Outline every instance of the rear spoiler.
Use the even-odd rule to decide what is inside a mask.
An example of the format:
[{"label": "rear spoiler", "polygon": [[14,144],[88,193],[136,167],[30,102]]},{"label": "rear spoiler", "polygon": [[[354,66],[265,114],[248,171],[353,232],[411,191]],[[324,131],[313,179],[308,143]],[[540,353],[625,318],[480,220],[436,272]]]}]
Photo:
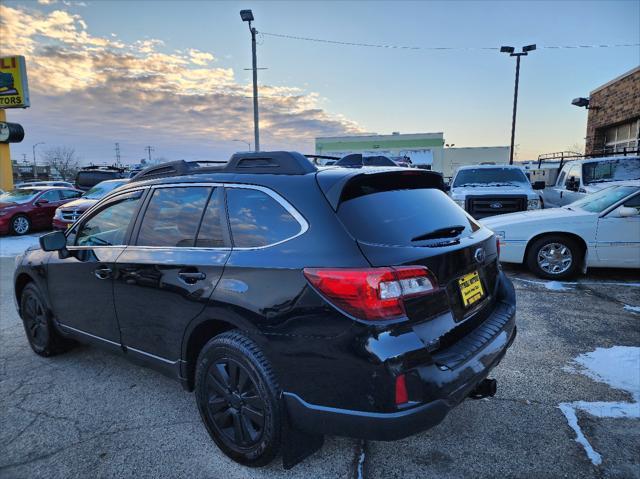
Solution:
[{"label": "rear spoiler", "polygon": [[[319,185],[332,208],[337,211],[338,206],[342,202],[372,193],[402,189],[420,189],[427,188],[436,189],[446,192],[446,187],[441,173],[428,170],[400,168],[374,168],[363,170],[356,170],[339,168],[319,172],[316,176]],[[344,174],[345,170],[352,174]]]}]

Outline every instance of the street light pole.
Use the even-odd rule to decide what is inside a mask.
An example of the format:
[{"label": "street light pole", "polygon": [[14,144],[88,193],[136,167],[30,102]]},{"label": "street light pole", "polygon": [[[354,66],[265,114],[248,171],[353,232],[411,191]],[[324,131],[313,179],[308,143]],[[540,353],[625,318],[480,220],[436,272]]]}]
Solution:
[{"label": "street light pole", "polygon": [[259,120],[258,97],[257,72],[257,63],[256,38],[257,30],[251,25],[254,18],[251,10],[241,10],[240,14],[242,21],[247,21],[251,35],[252,43],[252,60],[253,82],[253,102],[254,124],[254,143],[256,152],[260,150],[259,135]]},{"label": "street light pole", "polygon": [[522,52],[516,53],[514,47],[506,46],[501,47],[500,51],[504,53],[508,53],[512,56],[516,57],[516,68],[514,94],[511,135],[510,150],[510,160],[509,164],[512,165],[514,161],[515,133],[516,122],[517,106],[519,83],[520,61],[522,56],[527,56],[529,51],[533,51],[536,49],[536,45],[534,44],[523,47]]},{"label": "street light pole", "polygon": [[35,150],[38,145],[45,144],[45,142],[39,142],[34,144],[32,148],[33,152],[33,174],[34,180],[37,180],[37,169],[36,158],[36,154]]}]

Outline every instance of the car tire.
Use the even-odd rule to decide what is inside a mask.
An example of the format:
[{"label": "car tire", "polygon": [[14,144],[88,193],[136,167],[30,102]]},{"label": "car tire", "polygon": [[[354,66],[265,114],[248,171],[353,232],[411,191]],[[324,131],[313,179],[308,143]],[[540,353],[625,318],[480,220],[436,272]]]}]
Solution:
[{"label": "car tire", "polygon": [[52,322],[45,303],[41,294],[37,286],[33,283],[29,283],[25,287],[22,292],[20,299],[20,311],[26,335],[30,346],[35,353],[44,357],[48,357],[65,352],[73,347],[74,343],[72,340],[62,337],[55,328]]},{"label": "car tire", "polygon": [[583,249],[576,240],[564,235],[547,235],[535,240],[529,247],[526,260],[528,268],[537,276],[542,278],[560,280],[574,276],[580,267],[582,259]]},{"label": "car tire", "polygon": [[31,222],[26,215],[20,214],[15,216],[11,220],[11,229],[12,233],[19,236],[28,234],[31,230]]},{"label": "car tire", "polygon": [[210,435],[218,447],[229,457],[240,464],[251,467],[259,467],[269,464],[279,453],[282,440],[282,420],[280,404],[280,388],[269,363],[258,346],[249,338],[238,331],[228,331],[213,338],[205,345],[199,355],[196,368],[195,387],[196,401],[203,421]]}]

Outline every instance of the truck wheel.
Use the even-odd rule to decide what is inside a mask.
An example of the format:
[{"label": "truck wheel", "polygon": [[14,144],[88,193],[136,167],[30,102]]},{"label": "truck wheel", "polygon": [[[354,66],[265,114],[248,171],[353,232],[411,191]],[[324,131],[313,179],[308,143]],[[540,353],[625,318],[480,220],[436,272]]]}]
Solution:
[{"label": "truck wheel", "polygon": [[24,235],[28,233],[31,229],[31,223],[28,217],[24,215],[17,215],[11,219],[11,229],[14,234],[19,235]]},{"label": "truck wheel", "polygon": [[533,273],[540,277],[548,279],[565,279],[574,275],[579,270],[582,253],[582,249],[578,243],[570,237],[562,235],[549,235],[536,239],[529,248],[526,261],[529,268]]},{"label": "truck wheel", "polygon": [[43,357],[47,357],[65,352],[73,346],[73,341],[63,337],[56,331],[52,323],[39,290],[35,284],[31,283],[25,286],[20,299],[20,310],[24,328],[30,346],[35,353]]},{"label": "truck wheel", "polygon": [[280,390],[271,367],[259,348],[253,341],[238,331],[229,331],[212,338],[204,347],[199,355],[196,369],[195,388],[196,399],[201,417],[210,435],[216,444],[225,454],[238,463],[252,467],[259,467],[269,464],[280,452],[282,421],[279,402]]}]

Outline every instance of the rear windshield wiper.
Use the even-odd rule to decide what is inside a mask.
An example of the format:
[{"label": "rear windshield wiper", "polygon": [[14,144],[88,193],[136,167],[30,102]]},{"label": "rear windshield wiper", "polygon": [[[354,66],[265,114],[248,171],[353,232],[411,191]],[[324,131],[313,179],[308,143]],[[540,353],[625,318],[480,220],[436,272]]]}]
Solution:
[{"label": "rear windshield wiper", "polygon": [[462,225],[456,225],[438,229],[431,232],[420,235],[415,237],[411,239],[412,242],[443,238],[452,238],[458,236],[466,227]]}]

